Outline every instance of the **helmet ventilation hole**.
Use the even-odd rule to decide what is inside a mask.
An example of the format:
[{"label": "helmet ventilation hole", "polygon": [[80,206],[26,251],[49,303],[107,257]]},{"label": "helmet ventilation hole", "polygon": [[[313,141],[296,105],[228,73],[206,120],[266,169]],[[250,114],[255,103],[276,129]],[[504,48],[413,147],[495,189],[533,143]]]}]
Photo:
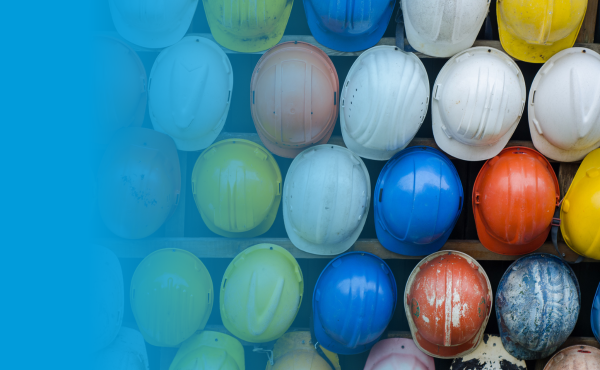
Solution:
[{"label": "helmet ventilation hole", "polygon": [[491,53],[491,49],[488,49],[488,53]]},{"label": "helmet ventilation hole", "polygon": [[223,289],[225,289],[227,281],[227,279],[224,279],[223,285]]}]

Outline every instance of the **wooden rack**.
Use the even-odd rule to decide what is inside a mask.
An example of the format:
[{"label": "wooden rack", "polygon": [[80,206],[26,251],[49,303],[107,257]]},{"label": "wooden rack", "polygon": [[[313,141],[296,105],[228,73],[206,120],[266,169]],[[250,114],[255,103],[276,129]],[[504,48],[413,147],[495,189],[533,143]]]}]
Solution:
[{"label": "wooden rack", "polygon": [[[165,237],[130,240],[115,238],[98,238],[96,242],[109,248],[120,258],[142,259],[152,252],[164,248],[177,248],[189,251],[203,259],[218,258],[231,259],[246,248],[259,243],[273,243],[281,246],[290,252],[295,258],[304,259],[333,258],[335,256],[323,256],[310,254],[297,249],[288,238],[269,238],[261,237],[249,239],[235,239],[211,237],[203,238],[194,238],[184,237],[186,197],[190,180],[187,176],[188,160],[188,152],[178,151],[182,178],[180,198],[178,208],[165,224]],[[518,256],[499,255],[488,250],[477,240],[449,240],[442,249],[465,252],[478,260],[496,260],[500,261],[515,260]],[[589,0],[587,12],[575,47],[584,47],[600,53],[600,43],[593,43],[598,0]],[[422,257],[403,256],[389,251],[382,246],[377,239],[360,239],[351,247],[350,251],[364,251],[372,253],[384,259],[421,259]],[[294,41],[306,42],[319,48],[331,57],[345,56],[356,57],[363,52],[342,52],[327,48],[316,41],[313,36],[299,35],[284,35],[281,42]],[[578,168],[579,163],[559,163],[558,177],[562,199]],[[245,133],[223,132],[215,141],[233,138],[249,140],[262,145],[261,141],[256,133]],[[160,370],[167,370],[175,355],[177,348],[160,348]],[[581,344],[600,348],[600,344],[594,338],[570,337],[560,348]],[[433,138],[414,138],[409,146],[423,145],[439,149]],[[476,40],[473,46],[491,47],[503,51],[500,41]],[[567,260],[575,260],[577,255],[561,241],[558,246]],[[159,53],[162,49],[149,49],[128,43],[137,53]],[[410,332],[398,331],[389,331],[387,337],[411,338]],[[545,243],[537,252],[556,254],[554,247],[551,243]],[[506,145],[533,148],[532,141],[513,141]],[[328,143],[346,147],[341,136],[332,136]],[[222,325],[209,325],[205,329],[230,334]],[[377,45],[395,45],[395,38],[382,38]],[[536,361],[535,370],[542,370],[549,358]],[[211,34],[203,33],[191,33],[186,36],[196,36],[214,40]],[[103,34],[125,41],[115,32],[109,32]],[[228,54],[243,54],[223,47],[223,51]],[[420,58],[436,58],[420,53],[414,53]],[[244,346],[254,346],[254,344],[241,341]],[[583,262],[600,262],[586,258]],[[267,51],[263,51],[250,54],[263,54]]]}]

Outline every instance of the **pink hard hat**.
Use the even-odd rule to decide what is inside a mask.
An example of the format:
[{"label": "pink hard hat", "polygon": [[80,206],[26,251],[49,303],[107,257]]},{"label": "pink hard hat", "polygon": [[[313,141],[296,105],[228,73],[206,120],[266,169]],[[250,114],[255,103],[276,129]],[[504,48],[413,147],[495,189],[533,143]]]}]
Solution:
[{"label": "pink hard hat", "polygon": [[429,356],[418,349],[412,339],[393,338],[378,341],[370,352],[364,370],[435,370],[435,366],[433,357]]},{"label": "pink hard hat", "polygon": [[268,150],[279,156],[293,158],[309,146],[327,143],[331,135],[337,119],[339,107],[339,83],[336,69],[328,56],[318,48],[310,44],[302,42],[286,42],[277,45],[264,54],[255,67],[251,81],[250,104],[253,121],[261,141]]}]

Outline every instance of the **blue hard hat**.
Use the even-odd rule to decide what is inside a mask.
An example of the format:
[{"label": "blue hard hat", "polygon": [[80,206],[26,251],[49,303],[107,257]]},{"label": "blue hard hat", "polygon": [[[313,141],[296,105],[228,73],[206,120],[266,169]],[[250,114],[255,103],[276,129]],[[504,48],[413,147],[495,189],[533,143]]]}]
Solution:
[{"label": "blue hard hat", "polygon": [[309,27],[316,41],[329,48],[336,50],[348,52],[364,50],[374,46],[382,37],[387,27],[393,11],[396,0],[379,0],[367,1],[341,0],[304,0],[304,5]]},{"label": "blue hard hat", "polygon": [[458,174],[452,162],[440,151],[426,146],[415,146],[400,151],[386,163],[380,174],[375,188],[374,203],[375,226],[378,239],[385,248],[396,253],[412,256],[428,255],[437,251],[445,244],[461,213],[463,205],[463,188]]},{"label": "blue hard hat", "polygon": [[361,353],[369,350],[381,337],[394,313],[397,301],[397,289],[395,279],[389,266],[380,258],[372,254],[364,252],[350,252],[341,255],[331,261],[325,268],[317,281],[313,295],[313,302],[314,330],[316,340],[323,348],[338,354],[349,355]]},{"label": "blue hard hat", "polygon": [[576,276],[571,268],[565,261],[558,257],[550,254],[530,254],[515,261],[504,274],[498,286],[496,297],[496,313],[500,334],[504,348],[513,356],[522,360],[532,360],[544,358],[551,355],[569,337],[575,326],[579,314],[581,302],[579,285]]},{"label": "blue hard hat", "polygon": [[591,322],[592,330],[598,342],[600,342],[600,284],[599,284],[593,303],[591,315]]}]

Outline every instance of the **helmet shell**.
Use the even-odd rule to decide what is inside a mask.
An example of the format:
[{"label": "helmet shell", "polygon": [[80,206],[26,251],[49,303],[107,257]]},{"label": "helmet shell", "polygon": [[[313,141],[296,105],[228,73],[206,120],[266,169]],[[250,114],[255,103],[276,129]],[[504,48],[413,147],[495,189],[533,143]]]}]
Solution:
[{"label": "helmet shell", "polygon": [[405,0],[401,3],[407,39],[414,49],[425,54],[438,57],[449,57],[472,46],[487,15],[490,2],[485,0],[474,0],[455,2],[449,2],[445,0]]},{"label": "helmet shell", "polygon": [[485,272],[476,260],[464,253],[453,251],[440,251],[430,255],[418,263],[406,282],[404,308],[415,343],[424,353],[437,358],[454,358],[464,356],[474,351],[480,343],[490,314],[493,300],[490,282]]},{"label": "helmet shell", "polygon": [[149,370],[149,363],[144,339],[138,330],[125,327],[121,327],[116,337],[109,346],[98,352],[93,355],[91,370],[104,370],[108,369],[115,370]]},{"label": "helmet shell", "polygon": [[577,345],[575,346],[568,347],[556,353],[548,362],[544,368],[544,370],[578,370],[582,369],[591,370],[600,370],[600,349],[591,346],[583,345]]},{"label": "helmet shell", "polygon": [[500,39],[502,46],[507,53],[516,59],[532,63],[543,63],[559,51],[573,46],[584,18],[587,6],[587,0],[560,1],[548,0],[537,0],[525,2],[518,0],[505,0],[496,2],[496,12]]},{"label": "helmet shell", "polygon": [[203,0],[205,13],[212,35],[219,44],[228,49],[240,52],[252,53],[262,51],[274,47],[281,39],[287,25],[294,0]]},{"label": "helmet shell", "polygon": [[450,160],[438,150],[423,146],[415,146],[400,151],[385,165],[379,176],[374,193],[375,226],[378,239],[386,249],[399,254],[415,256],[430,254],[438,250],[444,245],[453,229],[462,211],[464,193],[458,173]]},{"label": "helmet shell", "polygon": [[317,281],[313,295],[314,330],[316,339],[324,348],[334,353],[348,355],[361,353],[369,350],[379,340],[390,321],[395,311],[397,300],[397,291],[395,279],[389,266],[377,256],[364,252],[349,252],[335,258],[323,270]]},{"label": "helmet shell", "polygon": [[597,341],[600,342],[600,283],[595,295],[591,312],[591,322],[592,330]]},{"label": "helmet shell", "polygon": [[324,359],[318,354],[312,341],[310,332],[306,331],[299,332],[288,332],[278,339],[274,346],[273,353],[273,366],[268,361],[265,370],[340,370],[339,357],[335,354],[323,348],[320,348],[335,367],[332,369]]},{"label": "helmet shell", "polygon": [[370,204],[371,187],[369,174],[363,161],[348,149],[334,145],[320,145],[305,150],[295,158],[288,170],[284,186],[283,215],[286,232],[294,245],[299,249],[309,253],[321,255],[335,255],[348,250],[357,240],[365,224]]},{"label": "helmet shell", "polygon": [[156,232],[175,210],[178,204],[181,185],[181,175],[177,150],[172,139],[165,135],[146,128],[129,127],[121,130],[115,134],[108,146],[101,161],[98,173],[98,204],[101,217],[110,231],[123,238],[132,239],[144,238]]},{"label": "helmet shell", "polygon": [[586,257],[600,260],[600,149],[596,149],[587,155],[581,164],[562,202],[560,215],[561,221],[561,231],[566,244],[575,252]]},{"label": "helmet shell", "polygon": [[505,350],[499,336],[484,334],[482,343],[478,346],[476,350],[465,356],[453,360],[450,370],[478,370],[485,369],[508,370],[527,370],[526,363],[524,360],[520,360],[514,357]]},{"label": "helmet shell", "polygon": [[248,238],[260,235],[267,231],[274,222],[281,199],[281,188],[282,180],[280,170],[272,155],[260,145],[244,139],[227,139],[216,143],[209,147],[198,157],[192,173],[192,191],[196,205],[204,222],[210,230],[219,235],[232,238]]},{"label": "helmet shell", "polygon": [[407,53],[392,46],[376,46],[362,53],[353,64],[344,82],[340,110],[340,119],[342,136],[347,147],[361,157],[376,160],[388,160],[396,153],[406,147],[415,136],[422,124],[427,112],[430,92],[428,76],[422,61],[412,53]]},{"label": "helmet shell", "polygon": [[590,152],[600,146],[600,54],[589,49],[576,47],[564,50],[558,53],[548,60],[536,74],[530,90],[528,107],[529,127],[534,146],[544,155],[555,160],[565,162],[581,160]]},{"label": "helmet shell", "polygon": [[91,300],[89,310],[91,314],[91,351],[95,352],[110,345],[116,338],[121,328],[124,311],[124,286],[122,270],[119,260],[115,254],[107,248],[97,245],[91,245],[89,250],[91,263],[89,274],[91,278],[90,289],[91,293]]},{"label": "helmet shell", "polygon": [[389,338],[377,342],[370,351],[364,370],[394,370],[398,369],[415,370],[435,370],[434,359],[426,354],[419,350],[411,339],[397,338]]},{"label": "helmet shell", "polygon": [[96,139],[102,142],[108,141],[115,132],[124,127],[140,127],[144,119],[147,100],[147,78],[145,69],[139,57],[134,50],[125,43],[112,37],[97,37],[94,58],[95,66],[94,83],[94,96],[97,124],[94,134]]},{"label": "helmet shell", "polygon": [[569,265],[559,257],[548,254],[530,254],[515,261],[504,274],[498,286],[496,297],[496,313],[501,337],[504,348],[513,356],[522,360],[533,360],[546,357],[553,353],[570,335],[576,323],[580,310],[581,302],[579,285],[574,273]]},{"label": "helmet shell", "polygon": [[558,180],[549,162],[539,153],[533,149],[518,147],[510,147],[501,151],[499,155],[487,161],[480,171],[475,181],[472,196],[473,211],[479,239],[485,247],[495,253],[507,255],[521,255],[533,252],[544,243],[550,231],[555,208],[559,204],[560,194]]},{"label": "helmet shell", "polygon": [[233,337],[222,333],[210,331],[202,331],[201,333],[193,335],[182,344],[168,370],[183,370],[187,369],[202,370],[245,370],[244,350],[240,342]]},{"label": "helmet shell", "polygon": [[212,41],[198,36],[187,36],[176,44],[162,51],[154,63],[150,74],[149,89],[149,113],[154,129],[172,137],[180,151],[194,151],[203,149],[212,144],[223,128],[229,111],[231,94],[233,89],[233,72],[229,59],[220,47]]},{"label": "helmet shell", "polygon": [[165,347],[175,347],[198,331],[204,329],[212,310],[214,296],[212,280],[208,271],[202,262],[194,255],[187,251],[173,248],[155,251],[142,260],[133,274],[130,290],[130,297],[131,307],[136,321],[145,340],[151,345]]},{"label": "helmet shell", "polygon": [[434,84],[432,102],[432,121],[434,138],[439,147],[451,156],[468,161],[486,160],[498,154],[505,146],[514,132],[521,117],[526,99],[526,90],[524,78],[517,64],[506,54],[496,49],[488,47],[474,47],[457,54],[448,60],[438,75]]},{"label": "helmet shell", "polygon": [[394,8],[396,0],[366,1],[357,2],[349,0],[304,0],[304,6],[309,27],[317,42],[329,48],[340,51],[351,52],[368,49],[378,43],[386,30]]},{"label": "helmet shell", "polygon": [[262,343],[272,341],[280,337],[288,330],[296,316],[301,303],[304,290],[304,282],[301,269],[294,257],[286,250],[278,245],[270,244],[257,244],[239,253],[229,265],[223,277],[220,292],[220,311],[223,324],[232,334],[241,339],[253,343]]},{"label": "helmet shell", "polygon": [[254,70],[251,82],[250,104],[253,121],[260,138],[266,148],[278,156],[293,158],[309,146],[326,143],[332,134],[338,115],[339,82],[335,67],[328,56],[318,48],[310,44],[302,42],[285,42],[274,47],[262,56]]},{"label": "helmet shell", "polygon": [[165,1],[131,0],[109,0],[110,10],[114,24],[118,32],[123,38],[132,43],[147,48],[163,48],[174,44],[180,40],[188,30],[197,7],[198,0],[173,0]]}]

